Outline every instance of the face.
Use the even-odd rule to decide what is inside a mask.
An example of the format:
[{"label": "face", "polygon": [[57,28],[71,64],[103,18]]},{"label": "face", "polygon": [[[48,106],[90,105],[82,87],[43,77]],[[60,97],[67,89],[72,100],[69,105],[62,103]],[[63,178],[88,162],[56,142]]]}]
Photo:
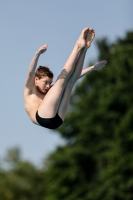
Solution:
[{"label": "face", "polygon": [[40,92],[43,94],[46,94],[50,88],[52,82],[52,78],[51,78],[47,76],[44,77],[43,76],[40,80],[38,77],[35,77],[35,83],[36,87],[39,91]]}]

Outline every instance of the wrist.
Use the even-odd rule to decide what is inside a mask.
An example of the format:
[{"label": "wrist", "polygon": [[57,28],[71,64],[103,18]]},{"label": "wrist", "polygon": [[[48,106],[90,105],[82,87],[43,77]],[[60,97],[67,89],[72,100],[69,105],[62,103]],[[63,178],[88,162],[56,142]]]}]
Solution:
[{"label": "wrist", "polygon": [[38,51],[35,53],[35,56],[40,56],[41,53]]}]

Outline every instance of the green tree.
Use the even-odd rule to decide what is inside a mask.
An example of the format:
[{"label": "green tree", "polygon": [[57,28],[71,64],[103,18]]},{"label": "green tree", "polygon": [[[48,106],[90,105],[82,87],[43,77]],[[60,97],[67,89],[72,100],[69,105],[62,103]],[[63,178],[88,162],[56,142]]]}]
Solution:
[{"label": "green tree", "polygon": [[45,194],[44,179],[44,173],[42,170],[38,169],[32,164],[30,162],[24,161],[22,159],[20,155],[21,155],[20,149],[16,148],[14,148],[7,151],[7,154],[4,160],[9,163],[6,166],[6,170],[2,168],[0,170],[0,200],[30,200],[28,199],[37,200],[42,200]]},{"label": "green tree", "polygon": [[60,134],[66,139],[67,143],[66,147],[59,148],[55,153],[51,155],[47,161],[48,169],[46,170],[47,190],[47,200],[54,200],[58,199],[69,200],[79,200],[83,199],[90,200],[133,200],[133,102],[133,94],[132,96],[133,87],[133,32],[127,32],[125,39],[118,39],[114,44],[110,44],[106,38],[101,40],[97,41],[97,45],[99,52],[98,60],[102,60],[106,59],[108,62],[107,66],[102,70],[93,72],[82,80],[81,84],[78,85],[72,96],[70,109],[63,126],[59,130]]}]

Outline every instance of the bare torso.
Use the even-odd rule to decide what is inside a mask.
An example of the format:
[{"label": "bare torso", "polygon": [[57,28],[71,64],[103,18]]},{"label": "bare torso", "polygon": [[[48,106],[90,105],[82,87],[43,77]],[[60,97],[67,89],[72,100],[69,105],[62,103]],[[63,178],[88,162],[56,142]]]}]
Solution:
[{"label": "bare torso", "polygon": [[36,120],[36,113],[39,107],[42,102],[43,98],[44,100],[45,95],[40,93],[34,88],[31,94],[25,94],[24,97],[24,106],[26,111],[33,123],[38,124]]}]

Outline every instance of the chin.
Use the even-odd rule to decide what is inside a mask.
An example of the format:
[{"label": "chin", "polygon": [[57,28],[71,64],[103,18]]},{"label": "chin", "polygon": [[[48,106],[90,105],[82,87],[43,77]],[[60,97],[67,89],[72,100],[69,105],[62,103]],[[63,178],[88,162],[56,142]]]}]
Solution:
[{"label": "chin", "polygon": [[49,91],[47,90],[42,91],[43,94],[45,94]]},{"label": "chin", "polygon": [[46,94],[48,92],[44,91],[39,91],[43,94]]},{"label": "chin", "polygon": [[38,86],[37,89],[40,93],[44,94],[48,93],[46,91],[42,91]]}]

